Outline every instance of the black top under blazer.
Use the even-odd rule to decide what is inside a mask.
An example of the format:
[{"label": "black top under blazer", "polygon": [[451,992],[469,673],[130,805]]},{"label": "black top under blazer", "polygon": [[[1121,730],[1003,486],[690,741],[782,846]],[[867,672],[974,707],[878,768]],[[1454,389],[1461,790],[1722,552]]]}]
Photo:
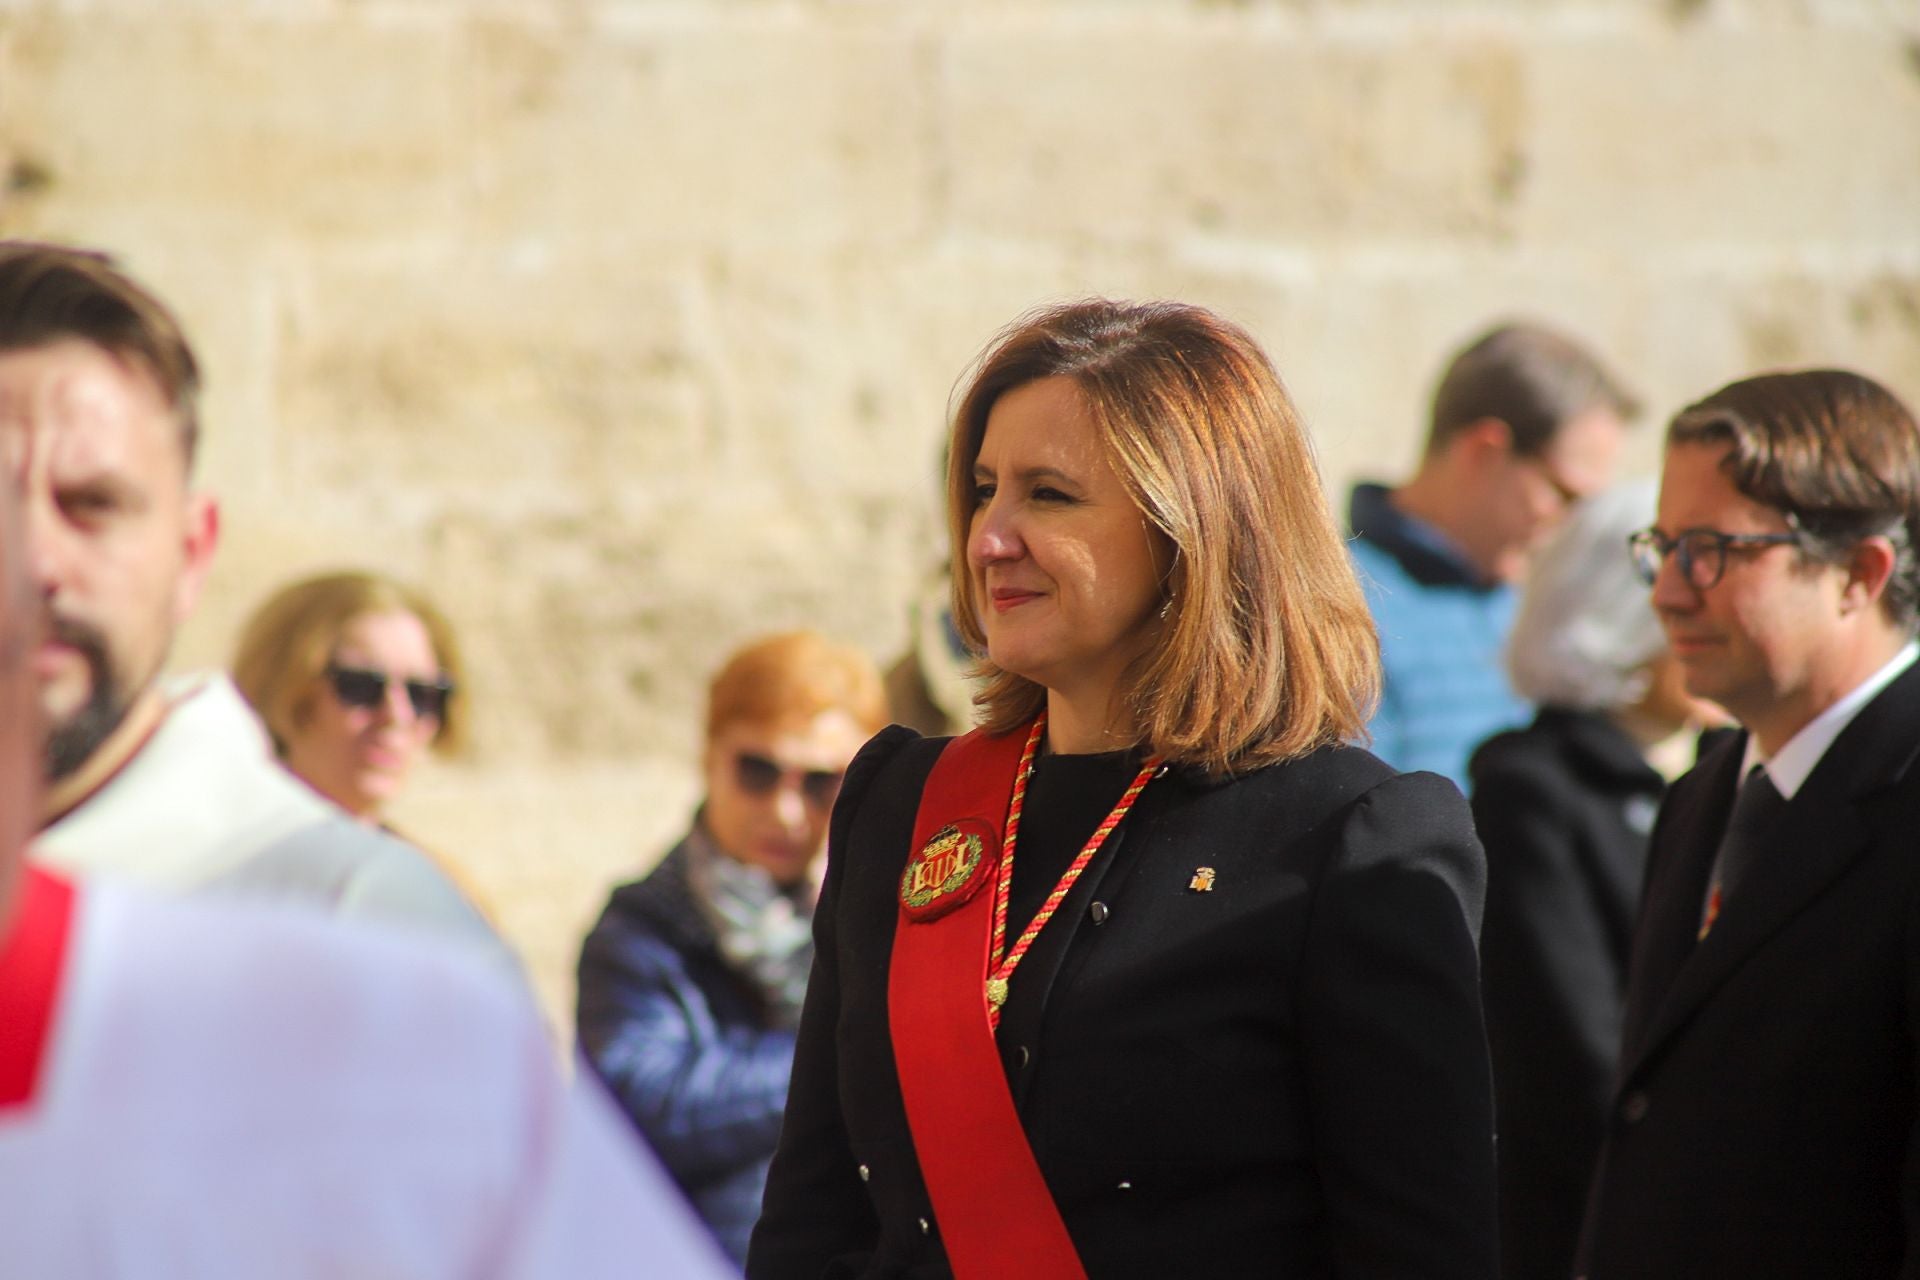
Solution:
[{"label": "black top under blazer", "polygon": [[1877,695],[1836,739],[1788,805],[1768,847],[1758,853],[1707,938],[1695,943],[1712,860],[1731,807],[1746,741],[1743,733],[1717,746],[1668,794],[1652,838],[1645,899],[1634,942],[1619,1081],[1583,1234],[1581,1272],[1606,1279],[1920,1276],[1920,1144],[1916,1130],[1916,1056],[1920,1049],[1920,671],[1915,666]]},{"label": "black top under blazer", "polygon": [[[1474,950],[1484,891],[1484,861],[1459,791],[1437,775],[1399,775],[1359,748],[1330,748],[1226,782],[1180,767],[1149,785],[1022,962],[998,1037],[1019,1117],[1090,1277],[1291,1276],[1492,1277],[1495,1267],[1491,1091]],[[950,1275],[939,1227],[916,1162],[889,1040],[887,989],[898,889],[923,784],[944,744],[894,727],[870,742],[850,768],[835,814],[789,1104],[747,1270],[757,1280]],[[1210,893],[1188,888],[1199,865],[1216,870]]]}]

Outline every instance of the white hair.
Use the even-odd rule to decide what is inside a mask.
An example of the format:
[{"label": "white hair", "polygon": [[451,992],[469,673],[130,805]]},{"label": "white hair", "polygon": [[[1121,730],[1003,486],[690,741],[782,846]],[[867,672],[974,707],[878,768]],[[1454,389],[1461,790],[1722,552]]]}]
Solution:
[{"label": "white hair", "polygon": [[1646,689],[1649,665],[1664,651],[1666,640],[1650,602],[1650,590],[1634,570],[1626,544],[1629,535],[1654,520],[1657,484],[1651,479],[1623,483],[1579,503],[1535,555],[1508,645],[1507,664],[1515,688],[1523,697],[1540,704],[1573,709],[1610,710],[1633,704]]}]

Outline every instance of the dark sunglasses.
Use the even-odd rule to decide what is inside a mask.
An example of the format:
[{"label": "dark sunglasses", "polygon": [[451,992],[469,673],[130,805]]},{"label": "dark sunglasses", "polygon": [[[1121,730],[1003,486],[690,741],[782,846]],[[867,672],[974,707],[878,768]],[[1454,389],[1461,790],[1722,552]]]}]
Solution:
[{"label": "dark sunglasses", "polygon": [[[382,671],[330,664],[324,672],[338,700],[345,706],[363,709],[376,709],[385,703],[389,681],[399,678]],[[401,681],[416,718],[442,720],[448,703],[455,690],[455,684],[444,676],[433,680],[407,679]]]},{"label": "dark sunglasses", "polygon": [[762,797],[772,794],[787,778],[796,779],[803,795],[809,804],[822,810],[831,808],[843,779],[843,771],[819,770],[787,770],[771,759],[750,752],[740,752],[735,759],[736,780],[741,789],[751,795]]}]

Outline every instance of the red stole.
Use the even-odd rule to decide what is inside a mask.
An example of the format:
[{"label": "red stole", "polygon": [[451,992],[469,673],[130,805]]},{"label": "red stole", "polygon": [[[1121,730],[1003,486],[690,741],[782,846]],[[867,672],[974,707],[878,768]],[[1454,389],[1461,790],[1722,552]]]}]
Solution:
[{"label": "red stole", "polygon": [[0,938],[0,1110],[28,1104],[33,1100],[50,1037],[76,894],[70,883],[30,865],[22,866],[13,918]]},{"label": "red stole", "polygon": [[988,1020],[985,985],[992,931],[993,885],[1006,815],[1026,735],[1017,731],[991,737],[977,729],[949,743],[926,781],[915,822],[911,855],[904,873],[889,979],[889,1013],[896,1066],[918,1159],[956,1280],[1073,1280],[1086,1274],[1025,1137]]}]

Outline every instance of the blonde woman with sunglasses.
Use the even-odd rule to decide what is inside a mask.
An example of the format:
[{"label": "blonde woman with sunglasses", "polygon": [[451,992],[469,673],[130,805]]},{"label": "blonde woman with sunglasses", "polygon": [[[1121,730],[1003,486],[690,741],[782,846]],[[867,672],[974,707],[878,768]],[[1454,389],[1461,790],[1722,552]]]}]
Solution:
[{"label": "blonde woman with sunglasses", "polygon": [[[423,594],[390,579],[367,572],[333,572],[290,584],[265,601],[244,627],[234,661],[233,682],[266,726],[276,755],[294,776],[356,820],[397,836],[385,813],[428,750],[451,756],[465,744],[466,716],[459,694],[463,673],[460,652],[450,623]],[[475,911],[492,923],[491,907],[470,876],[452,859],[404,835],[445,874]]]},{"label": "blonde woman with sunglasses", "polygon": [[703,764],[705,797],[688,833],[649,876],[617,889],[584,944],[579,967],[578,1033],[582,1050],[730,1255],[743,1260],[783,1116],[799,1014],[812,958],[811,926],[817,889],[816,874],[843,771],[864,741],[887,722],[882,678],[866,654],[805,630],[763,638],[731,656],[710,685]]},{"label": "blonde woman with sunglasses", "polygon": [[258,610],[244,628],[234,663],[234,681],[265,723],[281,761],[314,790],[356,818],[377,825],[428,749],[450,754],[464,742],[465,718],[459,699],[461,661],[452,629],[440,612],[419,593],[374,573],[340,572],[302,580],[279,591]]}]

